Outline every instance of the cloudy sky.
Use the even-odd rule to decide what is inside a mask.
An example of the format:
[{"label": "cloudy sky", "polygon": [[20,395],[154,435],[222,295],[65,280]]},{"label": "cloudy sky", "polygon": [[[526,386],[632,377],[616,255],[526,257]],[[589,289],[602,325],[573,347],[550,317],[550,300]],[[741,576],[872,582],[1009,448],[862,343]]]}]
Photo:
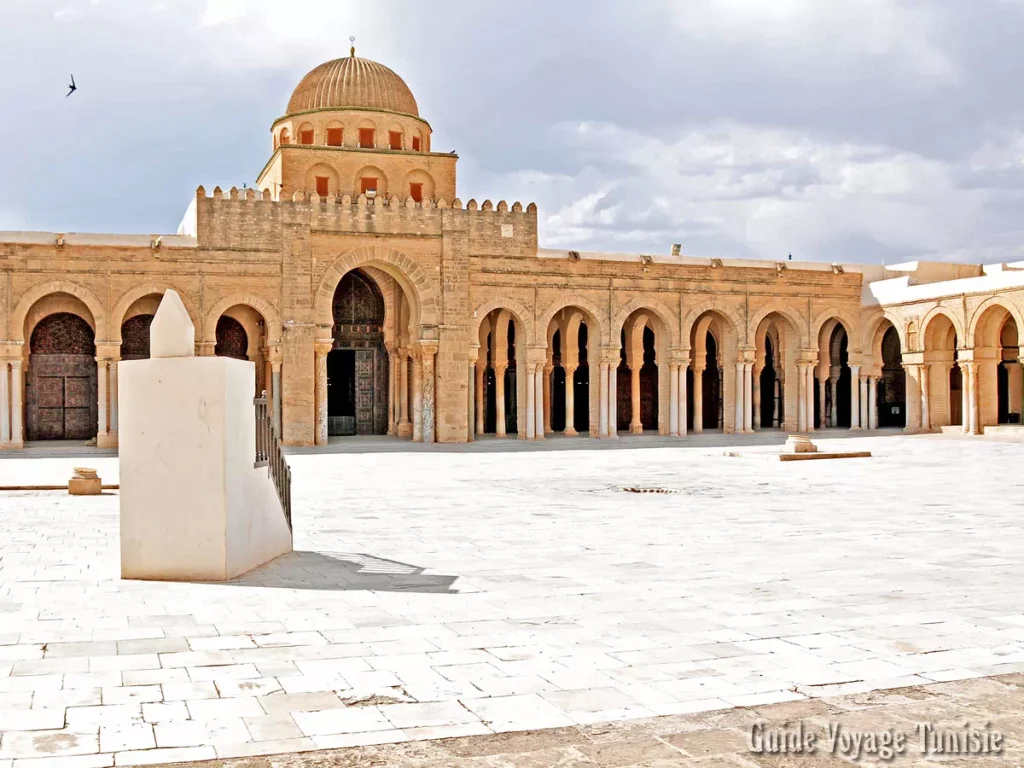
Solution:
[{"label": "cloudy sky", "polygon": [[[370,3],[341,0],[0,0],[0,229],[158,233],[174,231],[196,186],[251,184],[270,154],[269,128],[301,76],[319,62],[347,54],[349,35],[356,35],[359,54],[386,63],[408,82],[434,132],[434,150],[458,152],[460,197],[537,201],[544,247],[665,253],[675,241],[692,255],[885,262],[914,258],[984,261],[1024,259],[1024,0],[520,0],[514,3],[404,0]],[[81,89],[69,99],[63,94],[71,71]]]}]

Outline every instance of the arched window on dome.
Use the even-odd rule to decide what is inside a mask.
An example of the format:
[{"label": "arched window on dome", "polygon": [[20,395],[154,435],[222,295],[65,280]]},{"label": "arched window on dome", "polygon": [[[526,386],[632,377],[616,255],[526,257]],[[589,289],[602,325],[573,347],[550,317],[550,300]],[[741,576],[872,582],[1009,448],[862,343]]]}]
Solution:
[{"label": "arched window on dome", "polygon": [[279,136],[279,145],[283,146],[291,143],[291,137],[290,132],[287,127],[281,129]]},{"label": "arched window on dome", "polygon": [[314,145],[315,135],[313,126],[307,123],[300,126],[297,134],[298,138],[298,143],[301,145]]},{"label": "arched window on dome", "polygon": [[403,135],[401,131],[395,130],[391,130],[389,133],[389,148],[392,150],[403,150]]},{"label": "arched window on dome", "polygon": [[411,140],[411,146],[412,150],[417,152],[421,150],[421,139],[419,135],[414,135]]},{"label": "arched window on dome", "polygon": [[375,129],[370,127],[359,128],[359,148],[375,148]]},{"label": "arched window on dome", "polygon": [[338,147],[343,146],[343,138],[344,134],[343,127],[339,126],[328,126],[327,131],[327,146]]}]

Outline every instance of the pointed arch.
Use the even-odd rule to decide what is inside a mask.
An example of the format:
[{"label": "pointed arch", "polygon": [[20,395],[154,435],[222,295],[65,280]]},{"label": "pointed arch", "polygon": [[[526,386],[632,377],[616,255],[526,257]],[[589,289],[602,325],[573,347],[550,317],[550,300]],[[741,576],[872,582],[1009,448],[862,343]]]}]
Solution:
[{"label": "pointed arch", "polygon": [[702,315],[708,312],[715,312],[730,323],[739,343],[745,340],[737,338],[744,332],[745,324],[739,311],[733,306],[717,299],[709,299],[687,309],[681,324],[681,329],[683,333],[684,346],[688,346],[696,323]]},{"label": "pointed arch", "polygon": [[230,308],[237,305],[247,305],[261,314],[266,325],[267,333],[267,343],[270,347],[281,343],[282,326],[279,314],[270,302],[257,295],[249,293],[235,293],[224,297],[216,302],[206,314],[203,326],[204,331],[202,337],[205,342],[216,342],[216,328],[219,318]]},{"label": "pointed arch", "polygon": [[163,281],[152,281],[134,287],[123,293],[115,303],[111,316],[111,326],[109,336],[111,341],[117,343],[121,342],[121,328],[124,318],[132,304],[138,300],[149,295],[157,295],[162,297],[166,290],[174,290],[180,297],[195,327],[197,340],[203,338],[202,334],[204,329],[202,318],[191,297],[182,288]]},{"label": "pointed arch", "polygon": [[530,311],[521,303],[510,297],[499,297],[487,301],[477,306],[473,312],[473,326],[471,338],[476,337],[479,331],[479,326],[488,315],[495,309],[507,309],[523,329],[525,337],[524,341],[526,345],[534,345],[535,330]]},{"label": "pointed arch", "polygon": [[9,334],[12,341],[24,343],[25,321],[32,307],[40,300],[51,294],[69,294],[82,301],[92,314],[96,343],[104,343],[108,337],[108,329],[107,316],[102,303],[93,292],[82,286],[67,280],[55,280],[35,285],[28,289],[17,302],[11,315]]},{"label": "pointed arch", "polygon": [[1019,307],[1004,297],[1000,296],[990,296],[977,307],[971,316],[967,337],[969,342],[960,342],[967,344],[973,348],[979,346],[977,337],[979,324],[987,312],[994,307],[999,307],[1007,311],[1016,323],[1019,333],[1024,333],[1024,314]]},{"label": "pointed arch", "polygon": [[[600,308],[591,300],[579,294],[574,293],[560,297],[551,302],[543,312],[539,315],[537,325],[538,329],[547,329],[552,319],[557,313],[566,308],[577,307],[585,311],[589,316],[587,320],[594,323],[597,332],[593,334],[597,343],[602,346],[608,344],[610,340],[609,335],[610,331],[607,321],[607,311]],[[592,332],[588,327],[588,333]]]},{"label": "pointed arch", "polygon": [[923,351],[928,351],[927,346],[928,335],[933,322],[940,317],[944,317],[951,323],[959,343],[962,347],[966,343],[967,339],[964,329],[964,322],[959,313],[950,309],[950,308],[939,305],[928,311],[921,322],[920,335]]},{"label": "pointed arch", "polygon": [[848,353],[859,353],[861,336],[858,332],[859,326],[858,318],[845,309],[839,308],[829,308],[818,313],[812,319],[810,327],[810,340],[817,339],[820,345],[822,337],[822,331],[827,322],[834,320],[843,327],[846,332],[848,341]]},{"label": "pointed arch", "polygon": [[332,307],[335,290],[346,273],[361,266],[374,266],[387,273],[399,283],[407,297],[412,310],[410,322],[414,325],[435,326],[440,322],[439,291],[435,283],[417,262],[400,251],[384,246],[363,246],[347,252],[332,263],[319,282],[314,295],[314,316],[316,324],[326,329],[333,325]]},{"label": "pointed arch", "polygon": [[808,319],[795,312],[787,302],[777,299],[772,299],[759,307],[750,314],[746,330],[746,342],[748,346],[753,346],[751,340],[755,338],[758,328],[763,320],[771,314],[776,314],[786,319],[790,325],[798,340],[800,348],[805,349],[809,347],[808,326]]},{"label": "pointed arch", "polygon": [[643,310],[655,316],[668,333],[668,348],[678,347],[680,343],[680,332],[676,312],[670,309],[660,301],[652,297],[636,297],[630,300],[617,311],[609,327],[609,342],[614,345],[618,341],[615,337],[620,332],[629,316],[638,310]]}]

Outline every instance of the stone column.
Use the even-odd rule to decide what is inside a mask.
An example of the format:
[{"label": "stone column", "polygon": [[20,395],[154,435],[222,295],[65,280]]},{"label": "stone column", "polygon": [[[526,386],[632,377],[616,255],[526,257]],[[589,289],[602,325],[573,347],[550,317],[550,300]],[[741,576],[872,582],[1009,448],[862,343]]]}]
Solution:
[{"label": "stone column", "polygon": [[536,364],[532,363],[525,363],[526,375],[526,384],[525,435],[527,440],[531,440],[535,439],[535,412],[536,408],[535,395],[535,390]]},{"label": "stone column", "polygon": [[599,432],[601,437],[608,437],[609,431],[609,364],[603,360],[600,364],[599,395],[600,395],[599,404]]},{"label": "stone column", "polygon": [[23,391],[24,385],[23,360],[11,360],[11,442],[16,446],[24,445],[23,412]]},{"label": "stone column", "polygon": [[314,342],[315,362],[315,445],[328,445],[328,393],[327,356],[333,347],[333,342]]},{"label": "stone column", "polygon": [[860,369],[860,365],[850,365],[851,377],[850,398],[851,430],[861,430],[861,410],[860,401],[861,390]]},{"label": "stone column", "polygon": [[475,392],[476,422],[476,435],[482,435],[485,431],[485,382],[486,364],[478,360],[475,367],[475,375],[476,379]]},{"label": "stone column", "polygon": [[[1007,368],[1008,382],[1008,413],[1022,413],[1022,405],[1024,405],[1024,369],[1019,360],[1012,360],[1005,363]],[[1024,420],[1024,414],[1022,414],[1022,420]]]},{"label": "stone column", "polygon": [[806,399],[806,417],[807,431],[810,432],[814,431],[814,402],[815,384],[814,369],[815,367],[813,363],[806,364],[806,383],[805,387]]},{"label": "stone column", "polygon": [[542,438],[547,433],[552,432],[551,423],[552,373],[554,369],[552,365],[544,365],[542,368],[543,382],[543,407],[542,411],[543,419],[543,429],[540,434]]},{"label": "stone column", "polygon": [[831,397],[830,420],[829,426],[834,428],[838,426],[838,384],[839,376],[834,374],[829,377]]},{"label": "stone column", "polygon": [[107,418],[107,406],[108,402],[107,393],[108,369],[108,359],[97,357],[98,411],[98,421],[97,444],[109,434]]},{"label": "stone column", "polygon": [[422,425],[422,442],[431,443],[435,442],[436,428],[435,365],[435,358],[438,348],[437,342],[427,343],[421,343],[421,363],[422,371],[421,375]]},{"label": "stone column", "polygon": [[550,427],[550,416],[547,410],[547,406],[549,402],[549,387],[548,382],[550,369],[542,364],[537,364],[534,375],[535,397],[535,440],[545,440],[545,426]]},{"label": "stone column", "polygon": [[868,378],[868,429],[874,430],[878,429],[877,387],[877,377],[872,376]]},{"label": "stone column", "polygon": [[752,376],[753,362],[745,362],[744,367],[743,383],[744,391],[744,416],[743,431],[749,433],[753,433],[753,387]]},{"label": "stone column", "polygon": [[502,437],[506,436],[505,391],[505,373],[507,369],[507,364],[494,364],[495,382],[496,422],[495,432],[497,436]]},{"label": "stone column", "polygon": [[468,374],[467,388],[467,442],[471,442],[475,441],[476,427],[476,368],[475,355],[471,355],[468,361],[467,376]]},{"label": "stone column", "polygon": [[642,357],[640,362],[637,361],[637,355],[634,353],[631,367],[630,365],[632,414],[630,422],[630,432],[633,434],[642,434],[643,430],[640,411],[640,404],[641,400],[640,391],[640,368],[642,364]]},{"label": "stone column", "polygon": [[9,367],[8,361],[4,359],[0,359],[0,446],[10,443],[11,439],[10,408]]},{"label": "stone column", "polygon": [[693,374],[693,386],[694,390],[693,394],[694,408],[694,433],[703,433],[703,404],[702,400],[703,394],[702,377],[704,368],[695,366]]},{"label": "stone column", "polygon": [[609,437],[615,439],[618,437],[618,430],[617,407],[618,402],[617,395],[617,373],[620,362],[618,352],[613,361],[609,363]]},{"label": "stone column", "polygon": [[679,366],[679,393],[678,398],[679,436],[684,437],[687,435],[688,424],[687,397],[687,378],[686,374],[687,370],[688,362],[684,360]]},{"label": "stone column", "polygon": [[281,395],[282,367],[282,362],[279,360],[272,360],[271,364],[272,370],[272,420],[279,438],[283,435],[281,421],[281,405],[282,399]]},{"label": "stone column", "polygon": [[567,436],[575,436],[578,434],[574,427],[575,419],[574,386],[574,374],[577,367],[571,366],[564,367],[566,379],[565,394],[565,425],[564,434]]},{"label": "stone column", "polygon": [[961,372],[961,380],[962,384],[961,395],[961,420],[962,431],[966,434],[970,434],[970,406],[971,398],[969,365],[964,361],[958,362]]},{"label": "stone column", "polygon": [[745,363],[737,361],[736,366],[735,398],[734,433],[742,433],[744,430],[744,423],[745,409],[744,405],[745,399],[744,375]]},{"label": "stone column", "polygon": [[674,437],[679,435],[679,365],[673,362],[669,362],[670,393],[669,434]]},{"label": "stone column", "polygon": [[827,406],[826,388],[826,384],[828,380],[825,376],[818,380],[819,400],[819,415],[818,413],[820,428],[824,429],[827,425],[827,414],[826,410]]},{"label": "stone column", "polygon": [[803,432],[807,431],[806,419],[807,409],[805,402],[806,396],[806,364],[798,362],[797,367],[797,380],[798,387],[797,396],[797,432]]},{"label": "stone column", "polygon": [[931,431],[930,408],[930,367],[927,363],[920,366],[921,386],[921,427],[922,431]]},{"label": "stone column", "polygon": [[388,381],[388,401],[387,424],[387,435],[392,436],[396,434],[396,412],[397,384],[396,379],[397,367],[396,362],[397,350],[388,349],[389,376]]},{"label": "stone column", "polygon": [[109,363],[109,382],[110,386],[109,397],[110,404],[109,421],[109,432],[115,440],[118,433],[118,367],[119,359],[112,359]]},{"label": "stone column", "polygon": [[418,348],[413,351],[413,395],[412,412],[413,442],[423,442],[423,372],[421,352]]},{"label": "stone column", "polygon": [[762,428],[761,417],[761,396],[760,377],[762,369],[755,366],[752,370],[752,413],[751,422],[753,431],[757,431]]},{"label": "stone column", "polygon": [[978,374],[979,366],[975,361],[968,364],[970,384],[970,433],[976,435],[981,433],[979,417],[978,396]]},{"label": "stone column", "polygon": [[783,425],[780,410],[780,404],[782,401],[782,383],[780,379],[776,377],[772,392],[772,426],[782,429]]}]

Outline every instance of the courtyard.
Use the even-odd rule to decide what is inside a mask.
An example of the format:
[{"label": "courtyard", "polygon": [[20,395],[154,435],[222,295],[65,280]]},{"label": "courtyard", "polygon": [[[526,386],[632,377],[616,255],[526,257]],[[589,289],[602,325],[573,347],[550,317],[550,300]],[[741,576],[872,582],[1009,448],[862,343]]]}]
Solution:
[{"label": "courtyard", "polygon": [[[593,724],[832,697],[1024,672],[1024,493],[1020,443],[940,436],[816,437],[821,449],[872,450],[870,459],[781,463],[762,456],[764,440],[710,436],[687,442],[624,437],[616,443],[552,439],[547,446],[493,440],[461,448],[358,441],[292,453],[295,552],[226,585],[119,581],[117,494],[73,499],[60,491],[0,493],[0,768],[28,759],[77,756],[80,768],[223,758]],[[96,466],[105,483],[117,482],[116,456],[54,453],[0,458],[0,484],[64,483],[75,465]]]}]

